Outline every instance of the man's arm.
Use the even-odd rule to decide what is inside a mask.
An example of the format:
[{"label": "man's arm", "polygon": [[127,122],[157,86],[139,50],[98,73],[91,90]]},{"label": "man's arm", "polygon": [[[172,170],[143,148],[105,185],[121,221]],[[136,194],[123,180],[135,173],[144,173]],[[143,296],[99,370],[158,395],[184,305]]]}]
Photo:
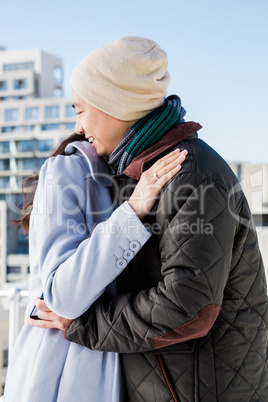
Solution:
[{"label": "man's arm", "polygon": [[[206,179],[196,189],[190,193],[180,205],[177,213],[171,220],[161,239],[159,247],[161,255],[163,281],[159,282],[158,286],[141,292],[136,295],[132,294],[120,294],[114,298],[106,294],[96,301],[93,306],[80,317],[72,322],[65,335],[67,339],[93,349],[107,351],[115,351],[123,353],[140,352],[156,349],[203,336],[210,330],[220,312],[224,289],[228,278],[231,260],[233,240],[237,224],[228,208],[228,194],[220,187]],[[166,197],[170,197],[170,192],[176,191],[174,182],[174,187],[166,191]],[[201,196],[205,211],[200,210]],[[189,177],[183,177],[186,183],[190,181]],[[195,225],[202,223],[203,230]]]}]

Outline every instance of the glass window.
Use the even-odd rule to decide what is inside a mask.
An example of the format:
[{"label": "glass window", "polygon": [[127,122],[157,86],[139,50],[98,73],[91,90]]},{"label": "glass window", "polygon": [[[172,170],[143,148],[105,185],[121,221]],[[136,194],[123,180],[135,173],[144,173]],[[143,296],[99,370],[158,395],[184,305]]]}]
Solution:
[{"label": "glass window", "polygon": [[59,106],[55,105],[53,106],[46,106],[45,109],[45,119],[55,119],[59,118]]},{"label": "glass window", "polygon": [[35,144],[33,140],[25,140],[23,141],[18,141],[17,144],[17,151],[20,152],[34,152],[35,148]]},{"label": "glass window", "polygon": [[53,72],[54,78],[54,80],[58,83],[62,83],[63,77],[62,68],[60,67],[55,67]]},{"label": "glass window", "polygon": [[39,118],[39,108],[37,107],[26,107],[25,110],[25,120],[38,120]]},{"label": "glass window", "polygon": [[1,130],[2,133],[19,132],[20,131],[20,127],[18,126],[5,126],[7,127],[2,127]]},{"label": "glass window", "polygon": [[38,143],[38,151],[41,152],[50,152],[53,148],[53,141],[52,139],[50,140],[39,140]]},{"label": "glass window", "polygon": [[27,88],[27,80],[25,79],[15,79],[14,81],[13,88],[16,89],[23,89]]},{"label": "glass window", "polygon": [[42,130],[59,130],[60,128],[60,124],[56,123],[54,124],[46,124],[42,125]]},{"label": "glass window", "polygon": [[6,71],[12,71],[19,70],[30,69],[34,70],[34,62],[21,62],[19,63],[12,63],[4,64],[3,66],[3,70]]},{"label": "glass window", "polygon": [[19,119],[19,109],[6,109],[5,112],[5,121],[18,121]]},{"label": "glass window", "polygon": [[29,132],[30,131],[34,131],[35,125],[25,125],[24,127],[24,131]]},{"label": "glass window", "polygon": [[10,168],[9,159],[0,159],[0,170],[10,170]]},{"label": "glass window", "polygon": [[8,366],[8,348],[5,348],[3,351],[3,368],[7,368]]},{"label": "glass window", "polygon": [[33,170],[35,167],[35,160],[32,158],[26,158],[24,159],[17,159],[17,165],[18,169],[23,170]]},{"label": "glass window", "polygon": [[44,164],[47,159],[48,158],[39,158],[38,161],[38,168],[40,169],[43,164]]},{"label": "glass window", "polygon": [[65,124],[65,128],[70,130],[74,130],[75,128],[75,122],[69,122]]},{"label": "glass window", "polygon": [[4,142],[0,142],[0,153],[9,153],[10,151],[9,142],[5,141]]},{"label": "glass window", "polygon": [[28,96],[24,95],[15,95],[17,96],[13,96],[12,99],[15,100],[27,99]]},{"label": "glass window", "polygon": [[65,116],[68,118],[72,117],[76,117],[76,114],[74,109],[71,104],[67,104],[66,106],[65,104]]},{"label": "glass window", "polygon": [[10,181],[9,183],[10,178],[8,177],[1,177],[0,175],[0,188],[3,189],[8,187],[9,189],[10,185]]},{"label": "glass window", "polygon": [[35,79],[34,82],[34,90],[35,96],[37,96],[38,98],[39,94],[39,83],[38,79]]},{"label": "glass window", "polygon": [[0,83],[0,91],[7,90],[7,81],[5,80],[1,80]]}]

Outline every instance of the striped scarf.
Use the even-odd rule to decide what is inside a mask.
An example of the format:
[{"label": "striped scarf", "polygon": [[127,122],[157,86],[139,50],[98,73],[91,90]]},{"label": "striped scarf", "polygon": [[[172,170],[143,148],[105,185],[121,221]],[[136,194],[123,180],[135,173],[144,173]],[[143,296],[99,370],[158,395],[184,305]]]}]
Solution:
[{"label": "striped scarf", "polygon": [[181,101],[179,97],[175,95],[172,95],[165,99],[164,104],[160,107],[148,114],[137,122],[127,131],[119,145],[115,149],[110,156],[107,162],[110,166],[114,174],[121,174],[127,167],[135,157],[159,141],[165,133],[173,127],[184,122],[184,117],[186,113],[185,109],[181,105]]}]

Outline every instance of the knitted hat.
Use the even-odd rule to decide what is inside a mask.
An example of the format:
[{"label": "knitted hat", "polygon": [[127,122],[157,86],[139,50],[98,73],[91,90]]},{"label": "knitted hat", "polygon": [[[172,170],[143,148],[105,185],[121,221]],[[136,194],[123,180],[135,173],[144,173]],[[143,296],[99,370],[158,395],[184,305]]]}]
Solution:
[{"label": "knitted hat", "polygon": [[70,83],[74,90],[85,100],[90,104],[108,114],[120,120],[128,121],[140,119],[153,110],[163,104],[170,78],[167,68],[168,61],[166,53],[162,50],[158,44],[152,40],[140,37],[127,36],[118,39],[108,44],[94,50],[85,57],[74,69],[72,73]]}]

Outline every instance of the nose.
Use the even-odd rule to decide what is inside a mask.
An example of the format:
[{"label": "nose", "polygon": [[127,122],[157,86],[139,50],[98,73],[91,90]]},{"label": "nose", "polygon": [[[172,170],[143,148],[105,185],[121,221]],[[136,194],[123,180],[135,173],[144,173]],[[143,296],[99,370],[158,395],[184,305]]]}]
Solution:
[{"label": "nose", "polygon": [[84,130],[81,123],[78,121],[76,121],[75,130],[76,133],[79,134],[84,134]]}]

